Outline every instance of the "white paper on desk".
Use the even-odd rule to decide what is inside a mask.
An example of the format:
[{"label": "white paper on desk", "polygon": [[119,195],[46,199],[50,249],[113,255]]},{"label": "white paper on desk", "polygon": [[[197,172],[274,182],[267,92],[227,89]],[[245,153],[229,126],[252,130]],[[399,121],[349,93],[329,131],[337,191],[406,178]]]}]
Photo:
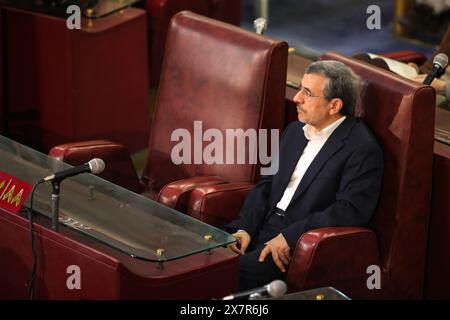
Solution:
[{"label": "white paper on desk", "polygon": [[415,68],[405,63],[388,58],[374,54],[370,53],[368,53],[371,59],[378,58],[379,58],[385,61],[391,71],[407,78],[412,78],[418,75],[418,74]]}]

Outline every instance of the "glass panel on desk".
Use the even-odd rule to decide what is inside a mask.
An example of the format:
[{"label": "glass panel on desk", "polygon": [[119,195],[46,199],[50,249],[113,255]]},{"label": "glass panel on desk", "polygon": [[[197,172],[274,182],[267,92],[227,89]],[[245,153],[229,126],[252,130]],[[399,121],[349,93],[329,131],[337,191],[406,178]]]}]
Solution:
[{"label": "glass panel on desk", "polygon": [[[196,253],[207,251],[219,247],[226,246],[235,240],[229,234],[189,216],[91,174],[82,174],[75,177],[65,179],[61,184],[60,201],[60,222],[85,234],[132,256],[146,260],[162,262],[176,259]],[[52,173],[67,169],[71,166],[0,135],[0,170],[5,172],[31,184]],[[51,199],[52,185],[48,182],[36,188],[33,206],[34,210],[50,218],[52,217]],[[25,201],[25,206],[30,206],[30,198]]]}]

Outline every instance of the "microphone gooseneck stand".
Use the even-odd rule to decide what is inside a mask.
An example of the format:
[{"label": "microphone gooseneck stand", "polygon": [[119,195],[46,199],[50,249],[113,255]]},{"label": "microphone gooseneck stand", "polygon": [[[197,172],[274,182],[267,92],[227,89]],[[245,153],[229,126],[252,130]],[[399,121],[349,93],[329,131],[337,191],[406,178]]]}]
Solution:
[{"label": "microphone gooseneck stand", "polygon": [[53,230],[58,232],[59,228],[59,210],[60,190],[60,181],[56,180],[52,180],[52,194],[51,198],[52,202],[52,228]]}]

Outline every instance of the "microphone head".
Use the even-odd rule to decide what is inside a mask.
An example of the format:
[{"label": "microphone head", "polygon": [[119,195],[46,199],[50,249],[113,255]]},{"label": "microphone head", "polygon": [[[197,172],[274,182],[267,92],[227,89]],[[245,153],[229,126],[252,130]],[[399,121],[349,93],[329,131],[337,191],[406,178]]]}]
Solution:
[{"label": "microphone head", "polygon": [[275,280],[273,281],[267,285],[267,291],[270,296],[276,298],[278,298],[282,296],[286,293],[287,289],[287,286],[285,282],[281,280]]},{"label": "microphone head", "polygon": [[99,174],[100,173],[104,170],[105,166],[105,162],[102,159],[98,158],[94,158],[88,162],[88,164],[91,170],[91,173],[95,174]]},{"label": "microphone head", "polygon": [[447,55],[443,53],[440,53],[436,55],[433,60],[433,64],[437,64],[439,66],[443,69],[445,69],[448,64],[448,57]]}]

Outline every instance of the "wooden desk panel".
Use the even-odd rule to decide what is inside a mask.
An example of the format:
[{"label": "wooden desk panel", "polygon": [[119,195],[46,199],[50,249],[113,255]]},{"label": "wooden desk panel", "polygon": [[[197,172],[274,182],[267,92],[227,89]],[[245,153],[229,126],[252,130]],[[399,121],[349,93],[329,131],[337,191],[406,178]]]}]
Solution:
[{"label": "wooden desk panel", "polygon": [[145,11],[132,8],[96,20],[82,19],[82,30],[69,30],[66,26],[66,19],[8,7],[4,7],[4,49],[7,55],[8,103],[7,110],[11,115],[16,114],[15,122],[8,117],[8,137],[46,152],[56,144],[89,139],[108,139],[124,144],[131,153],[141,150],[147,146],[149,127],[148,98],[147,16]]},{"label": "wooden desk panel", "polygon": [[[62,225],[58,233],[51,230],[49,218],[36,217],[35,229],[38,257],[38,269],[35,290],[35,299],[204,299],[219,298],[238,291],[238,256],[225,247],[213,250],[211,254],[201,253],[165,263],[163,269],[156,263],[138,260],[100,243]],[[0,208],[0,299],[26,299],[31,277],[32,263],[30,234],[28,220]],[[66,284],[69,276],[66,269],[72,265],[79,266],[81,273],[81,290],[69,289]]]}]

